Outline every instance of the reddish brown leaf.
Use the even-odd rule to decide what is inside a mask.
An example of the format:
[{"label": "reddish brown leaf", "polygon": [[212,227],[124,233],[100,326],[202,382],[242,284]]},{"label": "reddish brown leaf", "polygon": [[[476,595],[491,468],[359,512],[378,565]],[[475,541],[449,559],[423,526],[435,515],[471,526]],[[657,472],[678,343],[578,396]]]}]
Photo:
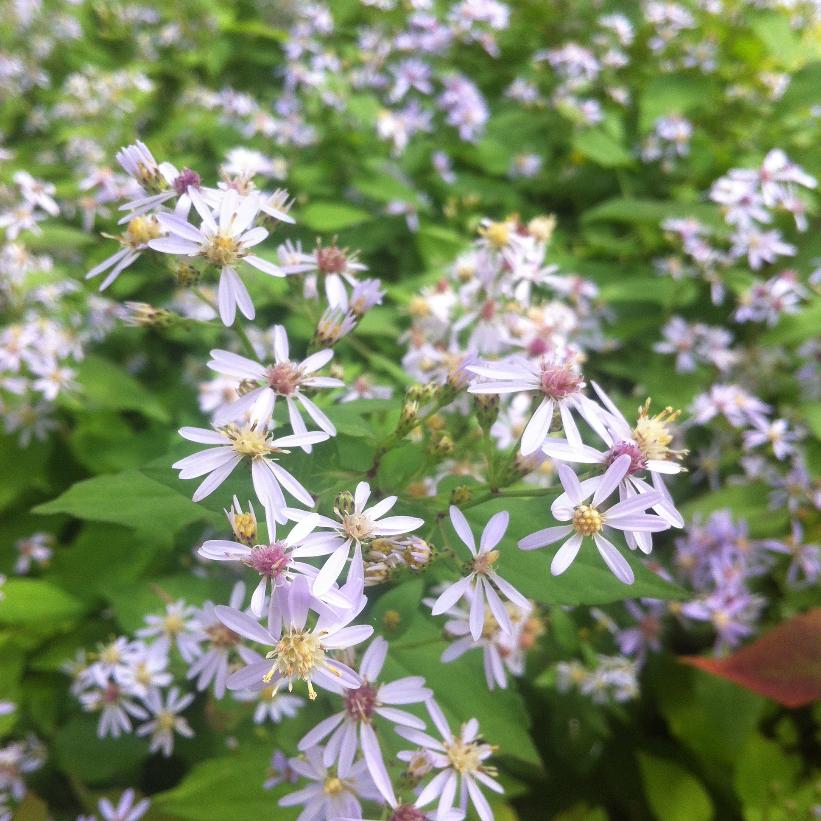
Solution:
[{"label": "reddish brown leaf", "polygon": [[787,620],[753,642],[727,657],[719,659],[692,656],[680,657],[680,661],[731,681],[747,689],[770,698],[788,707],[799,707],[821,698],[821,607]]}]

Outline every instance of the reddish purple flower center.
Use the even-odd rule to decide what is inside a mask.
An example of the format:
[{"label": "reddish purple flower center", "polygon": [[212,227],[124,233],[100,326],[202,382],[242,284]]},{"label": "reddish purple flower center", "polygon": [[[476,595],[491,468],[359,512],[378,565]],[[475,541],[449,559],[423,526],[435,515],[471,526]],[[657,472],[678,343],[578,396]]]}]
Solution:
[{"label": "reddish purple flower center", "polygon": [[269,367],[266,372],[266,379],[270,388],[280,395],[291,395],[296,391],[300,383],[301,378],[301,374],[298,368],[292,363],[285,361]]},{"label": "reddish purple flower center", "polygon": [[396,808],[389,818],[389,821],[425,821],[425,814],[423,811],[412,805],[403,805]]},{"label": "reddish purple flower center", "polygon": [[528,354],[532,357],[542,356],[550,351],[550,344],[544,339],[540,337],[536,337],[532,339],[528,345]]},{"label": "reddish purple flower center", "polygon": [[578,392],[583,382],[582,377],[567,365],[558,366],[542,363],[541,386],[544,393],[551,399],[562,399]]},{"label": "reddish purple flower center", "polygon": [[494,319],[496,312],[496,303],[492,300],[487,300],[485,302],[480,310],[480,316],[482,320],[491,321]]},{"label": "reddish purple flower center", "polygon": [[647,465],[646,459],[639,448],[635,443],[623,441],[614,445],[608,453],[605,462],[606,466],[610,465],[621,455],[627,454],[631,460],[627,473],[631,475],[645,470]]},{"label": "reddish purple flower center", "polygon": [[348,257],[345,251],[334,245],[333,246],[321,247],[316,250],[316,257],[317,265],[320,271],[327,274],[335,273],[338,274],[344,272],[347,266]]},{"label": "reddish purple flower center", "polygon": [[253,547],[245,563],[259,574],[276,579],[287,569],[290,559],[283,544],[278,542],[268,545],[260,545]]},{"label": "reddish purple flower center", "polygon": [[359,688],[347,691],[345,698],[346,710],[349,716],[360,721],[369,721],[373,714],[377,701],[377,691],[365,681]]},{"label": "reddish purple flower center", "polygon": [[199,189],[201,186],[201,179],[198,173],[189,168],[185,167],[179,175],[173,180],[173,186],[179,196],[187,191],[188,187],[193,187]]}]

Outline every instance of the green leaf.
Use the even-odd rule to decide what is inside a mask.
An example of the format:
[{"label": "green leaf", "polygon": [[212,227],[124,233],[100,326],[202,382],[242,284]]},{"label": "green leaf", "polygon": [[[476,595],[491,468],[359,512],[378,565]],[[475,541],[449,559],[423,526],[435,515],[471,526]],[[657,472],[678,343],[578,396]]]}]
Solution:
[{"label": "green leaf", "polygon": [[178,819],[189,819],[199,821],[207,816],[210,821],[234,821],[238,819],[267,818],[287,819],[295,817],[297,811],[278,807],[277,800],[283,793],[293,791],[293,785],[288,784],[270,791],[263,790],[262,784],[265,779],[271,750],[257,746],[256,749],[244,749],[233,756],[224,756],[196,764],[179,785],[168,791],[156,794],[152,802],[153,807]]},{"label": "green leaf", "polygon": [[609,133],[603,129],[593,128],[578,132],[573,141],[573,147],[588,159],[601,166],[607,168],[622,167],[631,165],[634,159],[628,150]]},{"label": "green leaf", "polygon": [[754,733],[750,738],[738,757],[734,780],[735,789],[742,803],[745,821],[787,821],[791,818],[802,817],[797,807],[792,807],[792,812],[784,805],[778,807],[786,797],[794,796],[796,779],[801,770],[801,760],[796,756],[790,756],[776,743]]},{"label": "green leaf", "polygon": [[338,432],[355,438],[369,437],[373,436],[373,427],[358,413],[345,405],[335,405],[325,409],[328,416],[336,427]]},{"label": "green leaf", "polygon": [[707,767],[720,770],[733,766],[758,722],[765,704],[764,698],[740,689],[736,685],[668,659],[656,661],[650,680],[658,708],[667,721],[671,733],[702,760]]},{"label": "green leaf", "polygon": [[64,513],[79,519],[119,524],[165,538],[191,523],[205,519],[216,523],[221,520],[220,516],[193,502],[185,496],[148,477],[138,470],[129,470],[118,474],[97,476],[77,483],[55,499],[35,507],[33,512],[45,515]]},{"label": "green leaf", "polygon": [[371,216],[368,212],[356,207],[338,203],[315,201],[300,209],[296,216],[298,223],[316,231],[327,232],[339,231],[362,223],[370,220]]},{"label": "green leaf", "polygon": [[628,224],[641,223],[651,223],[659,226],[665,219],[673,217],[694,217],[712,227],[723,227],[724,223],[717,207],[706,203],[682,203],[670,201],[629,198],[613,198],[585,211],[582,215],[582,222],[609,221]]},{"label": "green leaf", "polygon": [[788,522],[787,510],[770,510],[765,502],[770,489],[761,482],[752,482],[744,485],[729,485],[685,503],[680,508],[686,519],[698,514],[703,518],[716,511],[726,509],[732,511],[733,517],[746,519],[749,526],[751,535],[758,537],[779,535],[786,529]]},{"label": "green leaf", "polygon": [[701,783],[691,774],[677,763],[641,752],[637,755],[646,797],[655,817],[661,821],[709,821],[713,816],[713,808],[711,799]]},{"label": "green leaf", "polygon": [[0,464],[14,466],[14,470],[5,470],[0,487],[0,509],[4,509],[12,503],[25,491],[34,488],[43,489],[48,487],[44,468],[48,463],[49,456],[52,450],[52,441],[43,442],[33,441],[23,449],[18,444],[15,436],[0,436]]},{"label": "green leaf", "polygon": [[166,424],[171,420],[168,412],[155,395],[126,372],[124,368],[96,355],[89,355],[77,367],[77,378],[83,389],[82,408],[100,408],[108,410],[124,410],[137,411],[147,417]]},{"label": "green leaf", "polygon": [[82,601],[47,581],[36,579],[15,578],[7,581],[2,590],[5,597],[0,601],[0,624],[13,625],[26,625],[47,622],[57,624],[75,619],[83,613],[84,605]]}]

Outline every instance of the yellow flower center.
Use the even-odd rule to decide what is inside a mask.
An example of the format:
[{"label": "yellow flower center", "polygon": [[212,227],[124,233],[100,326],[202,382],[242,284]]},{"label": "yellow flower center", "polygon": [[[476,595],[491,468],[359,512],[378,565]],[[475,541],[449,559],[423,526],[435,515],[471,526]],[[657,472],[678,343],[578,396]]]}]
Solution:
[{"label": "yellow flower center", "polygon": [[152,239],[158,238],[161,234],[161,228],[157,220],[153,217],[137,216],[129,221],[126,232],[122,235],[121,239],[124,244],[135,248],[144,245]]},{"label": "yellow flower center", "polygon": [[673,438],[670,425],[680,416],[680,411],[675,411],[669,406],[659,413],[653,416],[649,415],[650,400],[648,399],[639,411],[636,427],[633,432],[636,443],[646,459],[665,460],[671,458],[679,458],[686,452],[672,450],[668,447]]},{"label": "yellow flower center", "polygon": [[500,249],[508,245],[510,238],[510,232],[511,228],[510,224],[503,222],[493,222],[479,231],[493,248]]},{"label": "yellow flower center", "polygon": [[470,742],[465,742],[460,738],[456,737],[451,744],[445,746],[445,750],[453,768],[462,774],[475,772],[481,768],[481,761],[479,747],[476,743]]},{"label": "yellow flower center", "polygon": [[218,266],[222,266],[234,264],[239,258],[240,245],[233,236],[223,233],[217,233],[203,245],[202,252],[205,257],[211,262]]},{"label": "yellow flower center", "polygon": [[163,710],[159,713],[156,718],[158,730],[170,731],[174,729],[176,721],[176,717],[172,712]]},{"label": "yellow flower center", "polygon": [[170,635],[175,635],[181,632],[184,628],[184,621],[178,614],[174,613],[165,616],[163,620],[164,631]]},{"label": "yellow flower center", "polygon": [[256,540],[257,524],[254,516],[250,513],[239,513],[234,515],[232,524],[235,534],[240,541],[250,544]]},{"label": "yellow flower center", "polygon": [[231,439],[231,444],[236,453],[253,458],[265,456],[274,451],[267,438],[267,432],[250,427],[238,428],[229,425],[225,430],[226,435]]},{"label": "yellow flower center", "polygon": [[576,532],[584,536],[591,536],[602,531],[604,524],[604,518],[601,512],[595,507],[588,505],[580,505],[573,510],[572,525]]},{"label": "yellow flower center", "polygon": [[[316,696],[310,678],[316,667],[324,666],[333,672],[336,671],[325,662],[325,654],[318,635],[300,630],[292,630],[281,637],[275,648],[265,657],[274,661],[270,669],[263,678],[264,683],[268,684],[276,673],[289,680],[289,690],[292,689],[291,680],[297,678],[306,681],[310,700],[314,700]],[[275,686],[274,693],[278,692]]]},{"label": "yellow flower center", "polygon": [[340,794],[345,788],[343,781],[339,778],[335,776],[332,776],[325,779],[323,786],[323,790],[326,795],[333,796]]}]

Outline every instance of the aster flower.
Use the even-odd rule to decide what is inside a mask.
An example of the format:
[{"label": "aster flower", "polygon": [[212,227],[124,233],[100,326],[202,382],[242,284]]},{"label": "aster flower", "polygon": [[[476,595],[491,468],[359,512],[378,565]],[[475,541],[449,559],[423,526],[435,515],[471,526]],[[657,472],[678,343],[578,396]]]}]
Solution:
[{"label": "aster flower", "polygon": [[356,688],[362,681],[350,667],[328,656],[328,651],[345,649],[366,640],[373,632],[373,627],[368,625],[348,626],[365,605],[365,596],[356,596],[351,608],[342,617],[324,607],[312,629],[307,627],[309,611],[312,607],[312,600],[306,580],[298,575],[288,588],[285,606],[286,614],[282,633],[273,634],[264,628],[252,617],[233,607],[217,606],[215,613],[225,627],[242,637],[273,648],[263,660],[258,657],[245,667],[233,673],[228,680],[229,690],[259,690],[273,684],[275,694],[285,681],[290,692],[296,679],[306,681],[310,700],[317,698],[313,684],[335,691],[337,687]]},{"label": "aster flower", "polygon": [[513,628],[505,606],[498,594],[496,588],[509,600],[526,612],[531,608],[528,600],[511,585],[499,576],[494,567],[501,553],[496,548],[504,537],[509,521],[509,514],[505,511],[497,513],[487,522],[482,534],[478,551],[472,531],[463,513],[456,506],[450,506],[450,520],[457,535],[473,556],[469,566],[470,570],[467,576],[452,584],[438,597],[432,608],[432,615],[439,615],[447,611],[463,597],[469,595],[470,605],[470,631],[474,641],[478,641],[483,631],[485,620],[485,603],[489,606],[491,612],[503,631],[512,635]]},{"label": "aster flower", "polygon": [[432,699],[427,704],[428,711],[435,726],[441,736],[441,741],[421,731],[411,728],[398,727],[397,731],[402,737],[420,746],[424,749],[433,768],[441,771],[422,789],[416,802],[416,806],[423,807],[439,798],[437,810],[440,815],[452,810],[458,793],[459,809],[466,811],[469,800],[482,821],[493,821],[493,813],[481,790],[481,785],[501,794],[505,790],[495,779],[497,769],[485,763],[494,752],[494,748],[480,739],[478,722],[474,717],[462,726],[458,735],[452,732],[441,710]]},{"label": "aster flower", "polygon": [[761,541],[761,546],[776,553],[784,554],[790,557],[790,562],[786,578],[788,586],[795,588],[805,588],[816,584],[821,575],[821,546],[814,544],[808,544],[804,542],[804,529],[797,520],[792,519],[790,536],[779,539],[772,539]]},{"label": "aster flower", "polygon": [[[424,519],[407,516],[385,516],[396,504],[399,498],[393,495],[367,507],[371,494],[370,485],[366,482],[359,482],[354,494],[346,493],[339,494],[334,510],[337,520],[320,515],[318,527],[322,530],[305,539],[304,546],[295,551],[295,556],[317,556],[330,554],[315,580],[312,589],[314,595],[320,596],[336,582],[350,557],[352,545],[354,547],[353,564],[359,576],[363,574],[362,561],[362,546],[382,537],[394,537],[411,532],[424,524]],[[285,513],[297,522],[308,515],[303,511],[288,509]]]},{"label": "aster flower", "polygon": [[188,738],[193,737],[194,733],[185,718],[178,715],[191,704],[195,697],[191,692],[181,695],[177,687],[172,687],[167,694],[164,702],[160,691],[155,688],[151,689],[144,700],[145,705],[151,713],[151,719],[137,728],[136,734],[140,736],[151,735],[149,753],[161,751],[165,757],[169,757],[173,750],[175,733]]},{"label": "aster flower", "polygon": [[103,821],[139,821],[146,813],[150,806],[150,800],[145,798],[135,803],[136,795],[134,789],[127,789],[122,794],[116,806],[107,798],[103,798],[99,801],[98,808]]},{"label": "aster flower", "polygon": [[[333,357],[333,351],[327,349],[314,352],[302,362],[290,361],[287,335],[284,328],[278,325],[273,328],[275,362],[266,366],[245,357],[222,350],[212,350],[208,367],[221,374],[230,376],[243,383],[244,391],[240,398],[218,410],[214,417],[214,423],[220,425],[239,419],[247,414],[251,424],[267,426],[272,418],[277,397],[283,397],[286,403],[293,434],[303,434],[308,432],[297,405],[296,400],[321,430],[333,437],[337,432],[331,421],[303,391],[307,389],[344,387],[344,383],[338,379],[316,375]],[[306,444],[305,451],[310,452],[311,446]]]},{"label": "aster flower", "polygon": [[[200,639],[204,645],[199,656],[190,663],[187,673],[187,679],[196,679],[196,688],[201,691],[205,690],[213,683],[215,696],[220,699],[224,696],[229,669],[240,659],[244,661],[249,657],[249,651],[241,645],[241,637],[223,624],[217,616],[215,605],[207,600],[197,614]],[[229,602],[230,608],[241,608],[245,598],[245,585],[239,581],[233,588]]]},{"label": "aster flower", "polygon": [[143,720],[147,718],[148,714],[135,698],[123,688],[111,680],[105,686],[91,690],[80,695],[80,701],[85,710],[91,712],[100,712],[97,730],[98,738],[112,737],[117,738],[132,731],[132,718]]},{"label": "aster flower", "polygon": [[426,702],[432,695],[432,691],[424,686],[424,679],[419,676],[409,676],[387,683],[378,682],[388,649],[388,643],[380,636],[373,640],[363,656],[359,667],[360,685],[353,689],[335,688],[336,692],[344,697],[345,709],[323,720],[299,741],[299,751],[306,752],[328,739],[323,752],[323,764],[328,767],[336,763],[338,775],[343,778],[350,772],[357,753],[360,749],[376,787],[387,802],[396,801],[374,725],[389,723],[424,730],[425,722],[395,706]]},{"label": "aster flower", "polygon": [[573,411],[579,413],[597,433],[603,429],[600,409],[580,392],[585,385],[582,377],[571,360],[561,357],[549,358],[545,356],[535,363],[522,359],[518,359],[484,365],[468,365],[467,370],[483,378],[483,381],[474,381],[467,390],[475,394],[503,394],[535,391],[543,397],[524,430],[521,440],[521,453],[526,456],[532,454],[542,446],[548,434],[552,420],[554,408],[558,407],[566,437],[572,444],[581,445],[581,436],[572,415]]},{"label": "aster flower", "polygon": [[220,269],[218,296],[219,313],[224,325],[233,325],[237,307],[247,319],[254,319],[255,311],[247,290],[235,269],[242,261],[269,275],[281,277],[286,275],[281,268],[251,253],[250,249],[264,240],[269,232],[261,227],[251,227],[260,210],[259,197],[253,194],[243,198],[232,188],[222,195],[216,219],[209,206],[194,188],[188,188],[193,204],[202,221],[199,229],[178,215],[162,213],[157,215],[157,219],[170,236],[149,241],[149,247],[160,252],[191,257],[201,257]]},{"label": "aster flower", "polygon": [[286,508],[282,488],[305,505],[313,506],[314,500],[301,484],[276,461],[275,455],[289,452],[286,448],[318,443],[329,438],[326,432],[314,432],[271,439],[269,430],[246,425],[242,427],[229,425],[219,430],[185,427],[180,429],[180,435],[190,441],[214,446],[175,462],[172,467],[180,472],[180,479],[194,478],[208,474],[193,496],[193,501],[199,501],[214,492],[228,477],[237,465],[245,458],[251,460],[251,475],[255,491],[260,502],[272,511],[276,521],[284,524],[286,520],[281,512]]},{"label": "aster flower", "polygon": [[197,609],[186,604],[185,600],[179,600],[166,605],[166,612],[162,615],[148,614],[144,617],[145,627],[139,629],[136,635],[141,638],[150,639],[156,639],[158,644],[163,644],[166,654],[173,641],[183,660],[189,663],[200,654],[199,630],[196,619]]},{"label": "aster flower", "polygon": [[631,460],[630,455],[622,454],[615,459],[602,476],[589,479],[582,485],[573,471],[564,464],[558,465],[558,474],[565,492],[556,499],[551,507],[551,513],[558,521],[569,521],[570,524],[552,527],[533,533],[519,541],[519,548],[526,550],[538,549],[552,544],[568,536],[554,556],[551,565],[551,573],[558,576],[567,569],[576,557],[585,537],[592,537],[601,556],[609,568],[622,583],[631,584],[634,580],[633,570],[615,546],[604,535],[605,527],[630,532],[658,532],[670,526],[663,518],[644,512],[660,502],[662,496],[657,492],[641,493],[605,509],[601,505],[615,490],[630,468]]},{"label": "aster flower", "polygon": [[250,546],[239,542],[226,540],[207,540],[197,551],[202,558],[218,561],[237,561],[258,573],[260,580],[251,596],[250,611],[258,618],[262,616],[265,609],[266,594],[270,585],[269,610],[268,615],[269,629],[277,630],[282,621],[282,611],[279,596],[282,587],[287,585],[297,572],[312,577],[316,575],[316,569],[310,565],[293,560],[293,552],[315,528],[319,520],[318,514],[309,514],[293,527],[290,533],[282,539],[277,539],[275,524],[271,516],[268,520],[269,543]]},{"label": "aster flower", "polygon": [[371,800],[379,800],[379,795],[374,786],[365,761],[361,760],[354,765],[345,777],[341,777],[334,769],[326,767],[323,763],[322,748],[314,748],[305,752],[301,758],[291,758],[289,765],[292,770],[311,782],[308,786],[286,795],[279,800],[279,805],[285,807],[304,805],[299,817],[303,821],[320,821],[348,817],[362,819],[360,799]]},{"label": "aster flower", "polygon": [[[448,619],[443,629],[452,642],[443,652],[440,659],[441,663],[450,663],[471,650],[481,648],[483,656],[483,665],[488,689],[507,688],[507,673],[517,677],[523,675],[525,658],[524,647],[528,612],[510,603],[505,604],[513,632],[503,630],[491,611],[485,610],[481,636],[475,641],[471,634],[470,614],[471,610],[470,602],[473,594],[468,592],[465,606],[453,605],[447,612]],[[425,604],[431,607],[435,599],[423,599]]]},{"label": "aster flower", "polygon": [[116,280],[123,271],[137,261],[140,257],[149,247],[149,242],[162,237],[164,229],[154,216],[135,216],[129,220],[125,231],[118,236],[105,235],[120,242],[121,249],[93,268],[85,275],[85,279],[92,279],[107,271],[107,275],[101,283],[99,290],[103,291]]}]

